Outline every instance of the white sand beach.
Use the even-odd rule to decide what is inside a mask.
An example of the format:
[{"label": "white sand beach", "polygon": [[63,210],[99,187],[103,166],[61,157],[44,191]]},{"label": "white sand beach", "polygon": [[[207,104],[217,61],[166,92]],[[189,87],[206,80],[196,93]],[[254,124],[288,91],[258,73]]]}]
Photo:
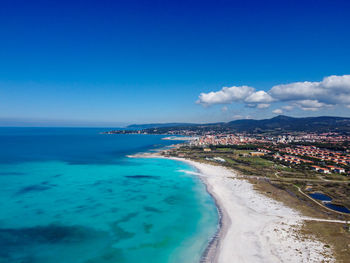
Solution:
[{"label": "white sand beach", "polygon": [[301,237],[298,231],[303,223],[303,217],[296,211],[280,203],[257,192],[250,183],[244,180],[235,178],[235,173],[223,167],[205,164],[183,159],[173,158],[179,160],[184,161],[195,167],[199,171],[198,175],[207,186],[209,192],[213,195],[221,212],[221,227],[216,242],[213,242],[204,261],[209,262],[227,263],[262,262],[270,263],[277,262],[335,262],[330,248],[325,247],[325,245],[313,237]]}]

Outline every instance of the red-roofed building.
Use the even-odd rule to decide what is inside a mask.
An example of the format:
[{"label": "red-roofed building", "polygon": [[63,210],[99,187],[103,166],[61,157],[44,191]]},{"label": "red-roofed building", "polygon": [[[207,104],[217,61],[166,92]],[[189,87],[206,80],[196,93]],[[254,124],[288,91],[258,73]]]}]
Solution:
[{"label": "red-roofed building", "polygon": [[345,169],[340,167],[330,166],[326,166],[329,168],[330,168],[331,171],[337,173],[345,173]]}]

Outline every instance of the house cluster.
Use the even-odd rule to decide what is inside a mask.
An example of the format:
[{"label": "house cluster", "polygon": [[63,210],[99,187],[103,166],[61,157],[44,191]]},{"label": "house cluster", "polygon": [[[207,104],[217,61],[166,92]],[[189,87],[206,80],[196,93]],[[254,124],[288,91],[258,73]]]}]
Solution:
[{"label": "house cluster", "polygon": [[332,166],[327,166],[327,168],[322,167],[318,166],[314,165],[316,166],[312,166],[312,170],[316,171],[321,173],[328,174],[332,172],[335,173],[344,174],[346,172],[344,168]]},{"label": "house cluster", "polygon": [[330,170],[329,169],[314,165],[314,166],[311,167],[312,170],[315,171],[326,174],[329,174],[330,172]]},{"label": "house cluster", "polygon": [[342,174],[340,173],[344,173],[346,172],[344,168],[333,166],[329,165],[327,167],[333,172],[338,173]]},{"label": "house cluster", "polygon": [[238,134],[220,134],[216,135],[207,135],[201,136],[190,142],[191,145],[199,146],[212,145],[239,145],[252,143],[256,143],[257,139]]},{"label": "house cluster", "polygon": [[[310,164],[314,163],[313,161],[300,158],[296,156],[286,155],[283,156],[278,154],[275,154],[273,157],[278,160],[282,162],[283,162],[296,165],[300,165],[301,163]],[[344,168],[340,167],[333,166],[329,165],[325,167],[318,166],[316,165],[312,165],[311,168],[314,171],[325,174],[336,173],[343,174],[346,172]]]},{"label": "house cluster", "polygon": [[350,164],[350,155],[337,152],[325,149],[321,149],[314,146],[296,146],[298,147],[294,148],[287,147],[283,149],[279,149],[280,152],[285,152],[291,154],[305,156],[312,158],[318,159],[321,161],[327,161],[332,162],[336,164],[342,165],[346,165],[345,166]]},{"label": "house cluster", "polygon": [[350,137],[345,135],[341,135],[337,133],[331,132],[327,133],[323,133],[319,134],[313,133],[309,133],[302,135],[298,136],[301,141],[315,142],[332,143],[339,143],[343,142],[348,141],[350,140]]},{"label": "house cluster", "polygon": [[302,159],[296,156],[286,155],[283,156],[278,154],[275,154],[273,157],[278,160],[283,162],[287,162],[288,163],[297,165],[302,163],[306,163],[310,164],[313,163],[312,161],[308,160]]},{"label": "house cluster", "polygon": [[[324,133],[320,134],[312,133],[307,133],[301,132],[301,133],[278,135],[279,136],[269,135],[254,134],[238,133],[229,133],[225,132],[219,133],[211,130],[199,133],[198,135],[198,140],[192,142],[192,145],[202,146],[203,145],[232,145],[257,144],[267,144],[274,145],[294,143],[300,143],[304,142],[313,143],[317,142],[326,143],[330,143],[334,144],[341,143],[346,141],[350,141],[350,136],[340,135],[336,133]],[[183,131],[181,132],[177,131],[174,133],[189,136],[194,136],[196,132],[194,131]],[[307,152],[313,149],[304,148],[299,150]],[[172,130],[167,133],[172,134]]]},{"label": "house cluster", "polygon": [[[284,162],[297,165],[303,163],[308,164],[312,164],[318,161],[307,160],[303,159],[297,156],[303,156],[315,159],[317,159],[322,162],[331,162],[342,165],[346,166],[350,164],[350,156],[346,154],[341,153],[325,149],[321,149],[313,146],[298,146],[294,148],[288,147],[282,149],[278,149],[279,152],[284,152],[290,154],[284,156],[277,153],[273,157],[278,160]],[[317,172],[325,174],[334,173],[344,174],[346,172],[345,168],[331,165],[323,165],[327,167],[323,167],[316,165],[312,165],[311,169]]]},{"label": "house cluster", "polygon": [[345,135],[341,135],[337,133],[321,133],[323,134],[311,133],[301,132],[299,133],[293,133],[275,136],[268,136],[263,139],[265,139],[275,144],[280,144],[297,143],[304,142],[313,143],[317,142],[326,143],[330,143],[334,144],[341,143],[346,141],[350,141],[350,136]]},{"label": "house cluster", "polygon": [[267,154],[271,153],[271,151],[263,148],[258,148],[257,150],[260,152]]},{"label": "house cluster", "polygon": [[339,143],[350,140],[350,136],[343,136],[336,133],[325,133],[321,134],[311,133],[305,133],[280,135],[276,136],[270,135],[251,135],[243,133],[216,133],[212,131],[205,131],[202,135],[195,137],[189,143],[193,146],[200,146],[204,148],[204,151],[211,151],[208,145],[244,145],[249,144],[262,145],[257,150],[249,153],[252,156],[256,156],[273,155],[274,159],[283,162],[287,164],[298,165],[302,164],[307,165],[313,170],[323,174],[334,173],[345,174],[347,171],[350,176],[350,169],[346,168],[350,166],[350,153],[344,152],[338,152],[326,149],[322,149],[315,146],[306,146],[300,145],[296,146],[290,145],[285,145],[285,143],[306,142],[322,142]]}]

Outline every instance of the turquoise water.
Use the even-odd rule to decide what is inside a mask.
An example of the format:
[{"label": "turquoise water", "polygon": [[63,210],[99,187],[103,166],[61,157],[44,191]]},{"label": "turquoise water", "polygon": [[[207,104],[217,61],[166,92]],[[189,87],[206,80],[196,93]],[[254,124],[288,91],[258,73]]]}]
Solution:
[{"label": "turquoise water", "polygon": [[[131,159],[124,156],[139,150],[150,150],[170,143],[157,136],[149,136],[100,135],[94,130],[54,130],[14,131],[0,129],[1,157],[5,147],[12,146],[10,157],[0,159],[0,199],[1,203],[0,220],[0,262],[73,262],[77,263],[122,262],[198,262],[209,240],[215,233],[218,219],[216,209],[213,201],[198,178],[183,171],[194,171],[189,165],[177,161],[162,159]],[[65,149],[70,151],[66,156]]]}]

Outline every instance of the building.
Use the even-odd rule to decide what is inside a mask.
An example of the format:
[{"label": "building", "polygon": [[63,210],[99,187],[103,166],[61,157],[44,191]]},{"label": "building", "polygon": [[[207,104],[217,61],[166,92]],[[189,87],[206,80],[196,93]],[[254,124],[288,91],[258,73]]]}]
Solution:
[{"label": "building", "polygon": [[312,166],[312,170],[316,171],[320,173],[329,174],[330,172],[330,170],[329,169],[317,166]]},{"label": "building", "polygon": [[266,154],[263,152],[250,152],[250,155],[253,156],[263,156]]},{"label": "building", "polygon": [[345,173],[345,169],[340,167],[330,166],[326,166],[329,168],[330,168],[331,171],[335,173]]}]

